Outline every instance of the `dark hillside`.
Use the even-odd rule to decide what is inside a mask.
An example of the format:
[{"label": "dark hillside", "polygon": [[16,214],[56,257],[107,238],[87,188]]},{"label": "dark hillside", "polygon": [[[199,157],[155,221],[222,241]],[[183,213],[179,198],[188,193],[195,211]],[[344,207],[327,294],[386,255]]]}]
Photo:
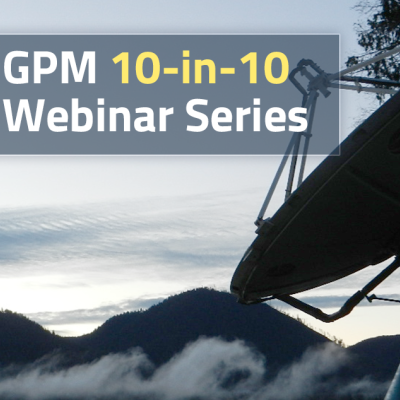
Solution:
[{"label": "dark hillside", "polygon": [[328,342],[328,339],[289,317],[284,315],[265,304],[246,306],[237,303],[232,295],[208,289],[198,289],[173,296],[143,312],[127,313],[113,317],[91,334],[82,338],[82,343],[86,347],[95,348],[103,354],[122,351],[133,346],[140,346],[157,365],[164,363],[183,348],[188,343],[194,341],[201,336],[209,337],[218,336],[228,340],[241,339],[254,346],[266,356],[270,366],[277,367],[290,362],[301,355],[307,347],[320,343]]},{"label": "dark hillside", "polygon": [[19,314],[7,310],[0,312],[0,365],[6,365],[12,363],[24,363],[31,362],[57,349],[68,349],[69,345],[60,337],[51,333],[38,324]]},{"label": "dark hillside", "polygon": [[[264,304],[245,306],[238,304],[232,295],[207,289],[197,289],[173,296],[145,311],[125,313],[111,318],[90,334],[75,338],[64,338],[53,334],[22,315],[6,311],[0,311],[0,366],[29,363],[55,351],[65,355],[60,366],[68,366],[90,361],[112,352],[123,352],[133,347],[141,347],[156,365],[164,363],[183,349],[185,345],[196,340],[200,337],[220,337],[228,340],[241,339],[265,355],[267,360],[269,372],[273,372],[297,359],[310,346],[330,341],[326,338],[293,319]],[[400,361],[400,335],[380,337],[366,340],[349,348],[353,361],[342,373],[348,378],[368,376],[382,381],[391,380]]]},{"label": "dark hillside", "polygon": [[348,348],[357,357],[356,359],[357,365],[354,366],[357,369],[359,376],[371,375],[376,379],[384,381],[388,379],[392,379],[395,372],[400,362],[400,335],[396,335],[392,336],[382,336],[365,340]]}]

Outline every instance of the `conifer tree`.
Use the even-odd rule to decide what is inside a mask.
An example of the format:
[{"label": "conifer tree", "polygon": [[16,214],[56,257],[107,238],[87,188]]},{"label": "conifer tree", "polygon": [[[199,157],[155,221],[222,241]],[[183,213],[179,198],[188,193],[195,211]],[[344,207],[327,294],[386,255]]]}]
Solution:
[{"label": "conifer tree", "polygon": [[[372,1],[362,1],[355,7],[362,15],[367,17],[367,21],[356,25],[358,36],[358,43],[365,50],[361,56],[354,56],[347,59],[347,66],[351,66],[380,53],[400,45],[400,0],[376,0]],[[368,76],[385,79],[400,81],[400,55],[399,53],[364,68]]]}]

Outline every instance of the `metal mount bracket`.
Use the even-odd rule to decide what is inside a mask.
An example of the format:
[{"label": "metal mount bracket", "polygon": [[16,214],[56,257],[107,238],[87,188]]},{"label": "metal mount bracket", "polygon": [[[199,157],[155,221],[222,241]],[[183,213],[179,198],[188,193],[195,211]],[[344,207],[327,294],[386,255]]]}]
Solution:
[{"label": "metal mount bracket", "polygon": [[[297,299],[290,295],[282,295],[272,297],[278,299],[312,316],[317,319],[327,323],[335,321],[351,313],[352,310],[365,298],[371,302],[374,298],[378,299],[375,295],[367,296],[374,289],[395,271],[400,267],[400,258],[397,256],[395,260],[379,274],[373,279],[362,289],[349,298],[339,310],[332,314],[327,314],[318,308],[312,306],[302,301]],[[270,297],[265,299],[265,301],[273,299]]]},{"label": "metal mount bracket", "polygon": [[[303,96],[302,104],[307,110],[307,129],[303,132],[294,132],[287,148],[255,222],[258,229],[264,224],[264,216],[277,186],[290,155],[292,156],[285,196],[285,202],[289,198],[292,192],[294,178],[296,171],[301,142],[304,136],[304,145],[298,178],[297,187],[303,182],[305,167],[310,140],[312,136],[312,127],[317,99],[320,92],[326,99],[330,94],[329,88],[334,88],[350,90],[354,90],[358,92],[367,92],[385,94],[394,94],[398,92],[393,87],[400,88],[400,82],[382,79],[351,76],[347,75],[399,52],[400,52],[400,46],[382,53],[372,58],[333,74],[329,74],[322,70],[314,61],[304,59],[299,62],[296,68],[293,69],[289,75],[290,80]],[[309,82],[305,89],[296,78],[297,73],[303,75]],[[371,85],[376,85],[380,87],[370,87],[362,86],[361,83]],[[351,82],[355,85],[344,84],[340,82]],[[316,75],[312,74],[309,70],[310,68]]]}]

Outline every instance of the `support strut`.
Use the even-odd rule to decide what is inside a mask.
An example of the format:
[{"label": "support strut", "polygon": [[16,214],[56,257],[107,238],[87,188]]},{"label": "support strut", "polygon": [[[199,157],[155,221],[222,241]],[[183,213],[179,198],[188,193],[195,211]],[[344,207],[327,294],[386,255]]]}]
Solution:
[{"label": "support strut", "polygon": [[[298,89],[303,96],[302,104],[307,110],[307,129],[303,132],[298,132],[294,133],[288,146],[256,220],[255,225],[259,228],[264,224],[264,216],[277,186],[289,157],[292,156],[291,164],[286,188],[285,201],[289,198],[293,190],[294,177],[298,166],[298,158],[300,151],[300,143],[303,135],[305,139],[300,166],[300,171],[298,177],[297,187],[301,185],[303,181],[306,161],[311,136],[311,131],[313,122],[317,99],[320,93],[327,98],[330,94],[329,88],[334,88],[384,94],[394,94],[398,92],[393,87],[400,88],[400,82],[389,80],[364,77],[346,76],[350,73],[361,70],[366,66],[379,61],[389,56],[396,54],[400,52],[400,46],[382,53],[370,59],[347,68],[334,74],[328,74],[312,60],[306,59],[301,60],[289,75],[289,79],[294,86]],[[307,88],[303,87],[296,77],[299,73],[309,81]],[[370,87],[362,86],[361,83],[381,86],[379,87]],[[354,85],[344,84],[340,82],[347,82],[354,83]],[[307,68],[312,69],[316,75],[313,75]]]},{"label": "support strut", "polygon": [[349,298],[339,310],[332,314],[326,314],[321,310],[297,299],[290,295],[282,295],[274,296],[275,299],[278,299],[322,321],[327,323],[335,321],[351,313],[351,312],[364,298],[368,298],[368,294],[373,290],[396,270],[400,267],[400,258],[398,255],[395,260],[362,289]]}]

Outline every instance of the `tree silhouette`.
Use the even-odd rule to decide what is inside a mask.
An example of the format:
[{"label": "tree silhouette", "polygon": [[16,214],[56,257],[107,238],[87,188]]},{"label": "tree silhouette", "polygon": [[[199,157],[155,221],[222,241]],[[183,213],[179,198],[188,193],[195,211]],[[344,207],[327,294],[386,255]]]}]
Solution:
[{"label": "tree silhouette", "polygon": [[[372,1],[362,1],[355,7],[362,15],[367,17],[367,22],[355,24],[358,35],[358,43],[364,50],[363,55],[349,57],[346,63],[347,67],[357,64],[366,59],[385,51],[400,45],[400,0],[376,0]],[[399,69],[400,55],[397,54],[363,68],[367,75],[373,77],[398,81],[400,80],[400,73]]]}]

